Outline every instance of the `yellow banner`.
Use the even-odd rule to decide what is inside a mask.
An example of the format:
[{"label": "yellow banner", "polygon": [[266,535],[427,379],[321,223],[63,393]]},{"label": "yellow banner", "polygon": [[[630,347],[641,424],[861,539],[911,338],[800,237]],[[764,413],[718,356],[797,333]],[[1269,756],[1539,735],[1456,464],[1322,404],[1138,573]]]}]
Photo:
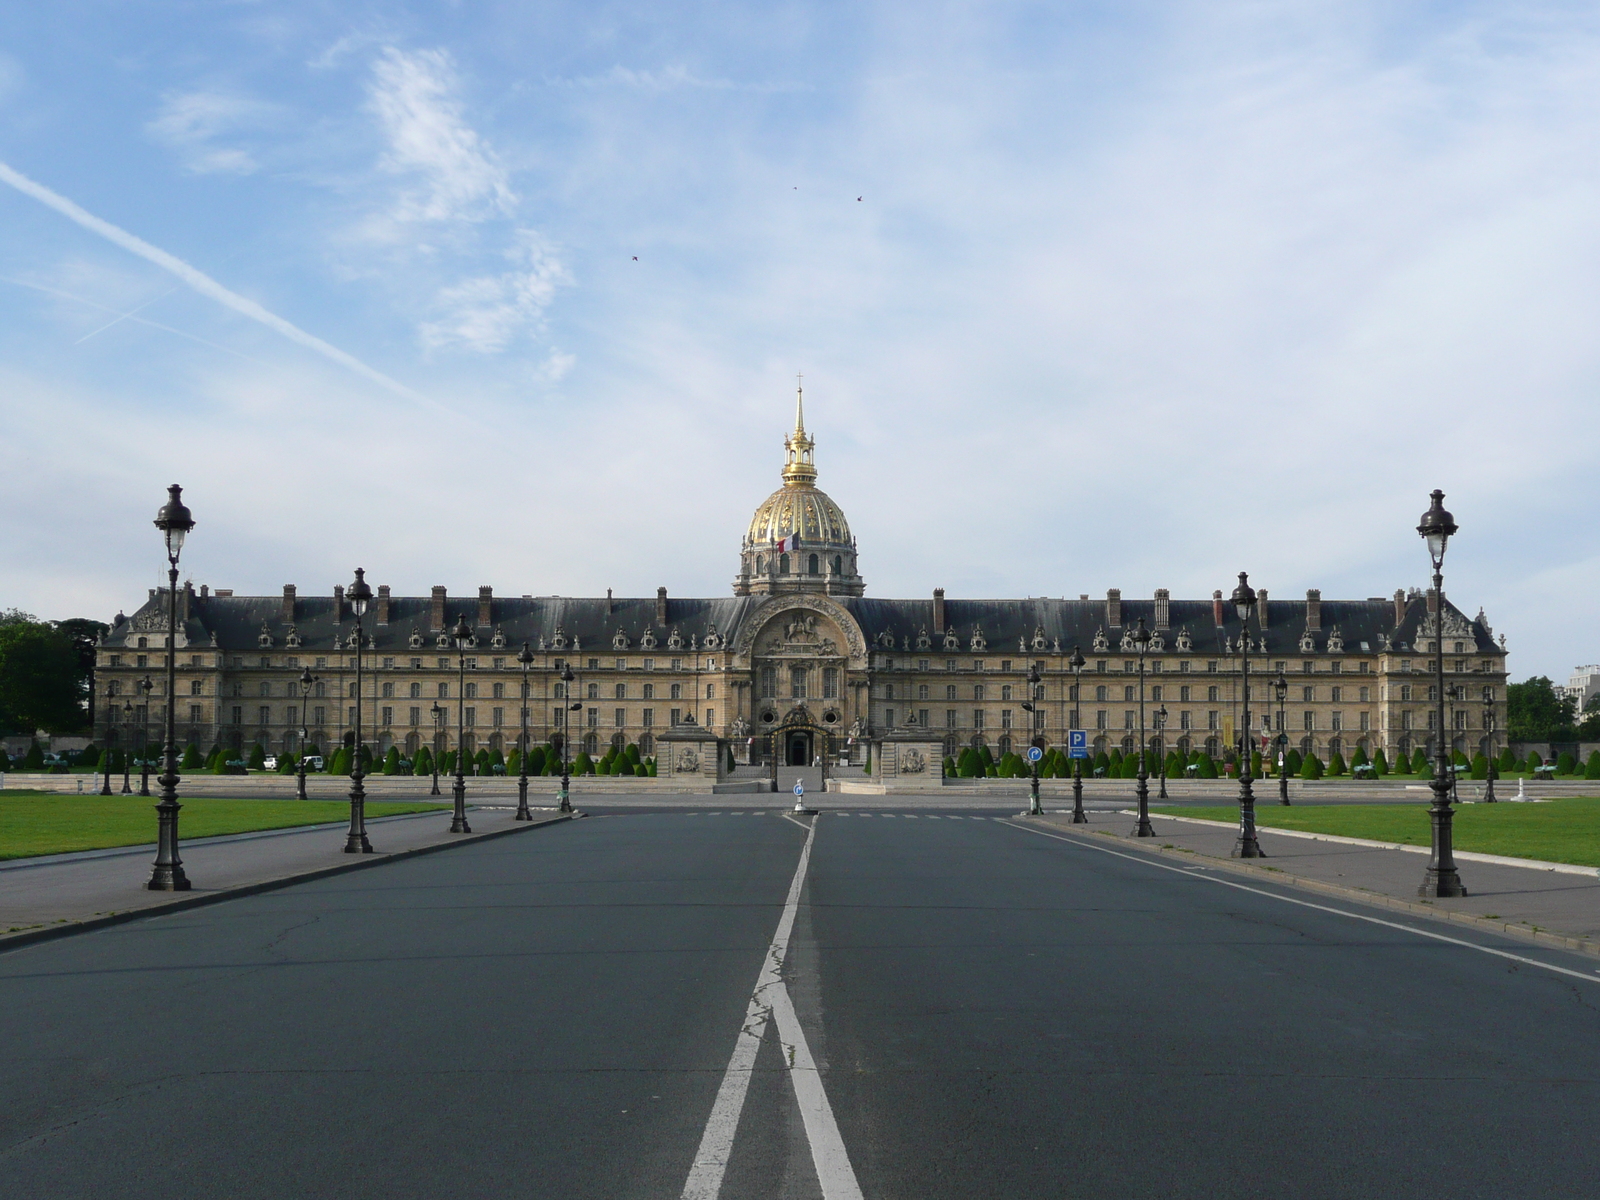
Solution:
[{"label": "yellow banner", "polygon": [[1225,714],[1223,720],[1223,744],[1224,748],[1231,747],[1235,744],[1234,719],[1231,714]]}]

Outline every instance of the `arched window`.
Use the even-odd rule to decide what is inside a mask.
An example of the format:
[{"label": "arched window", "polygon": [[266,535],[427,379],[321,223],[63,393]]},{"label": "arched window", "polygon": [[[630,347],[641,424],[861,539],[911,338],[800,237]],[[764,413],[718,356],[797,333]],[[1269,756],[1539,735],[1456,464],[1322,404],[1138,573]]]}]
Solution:
[{"label": "arched window", "polygon": [[779,574],[785,576],[790,574],[790,556],[786,553],[780,556],[779,565]]},{"label": "arched window", "polygon": [[646,757],[651,756],[654,752],[654,744],[653,735],[646,733],[641,736],[639,743],[639,747],[641,755]]},{"label": "arched window", "polygon": [[1096,687],[1096,692],[1095,699],[1099,702],[1107,702],[1107,689],[1104,685]]},{"label": "arched window", "polygon": [[836,555],[833,560],[833,571],[835,575],[842,575],[842,560],[841,556]]},{"label": "arched window", "polygon": [[759,574],[765,572],[765,562],[764,557],[758,555],[756,562],[756,573]]},{"label": "arched window", "polygon": [[814,553],[809,556],[808,573],[813,576],[820,575],[820,563],[819,556]]},{"label": "arched window", "polygon": [[410,698],[421,698],[421,684],[417,682],[410,683]]}]

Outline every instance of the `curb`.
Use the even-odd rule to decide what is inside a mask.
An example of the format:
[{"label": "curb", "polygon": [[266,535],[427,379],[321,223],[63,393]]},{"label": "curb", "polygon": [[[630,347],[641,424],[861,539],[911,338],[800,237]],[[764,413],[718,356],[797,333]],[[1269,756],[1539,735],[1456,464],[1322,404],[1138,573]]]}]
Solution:
[{"label": "curb", "polygon": [[0,954],[22,947],[124,923],[150,916],[163,915],[281,889],[292,885],[377,867],[394,862],[468,845],[476,844],[572,820],[587,815],[581,812],[574,812],[503,829],[395,852],[358,857],[351,861],[198,895],[190,895],[146,907],[105,914],[78,921],[65,921],[49,926],[0,935]]},{"label": "curb", "polygon": [[[1546,860],[1538,860],[1458,850],[1453,850],[1454,857],[1459,860],[1581,876],[1591,878],[1600,877],[1600,868]],[[1376,849],[1395,850],[1427,855],[1432,849],[1423,846],[1281,828],[1262,824],[1258,819],[1257,830],[1275,835]],[[1184,817],[1166,813],[1157,813],[1160,819],[1211,827],[1231,827],[1228,822]],[[1136,815],[1137,810],[1119,810],[1126,815]]]},{"label": "curb", "polygon": [[[1541,929],[1507,923],[1459,911],[1442,909],[1430,905],[1297,876],[1284,871],[1252,866],[1235,860],[1218,858],[1192,851],[1168,850],[1158,846],[1141,845],[1137,840],[1102,830],[1094,830],[1089,835],[1115,839],[1119,845],[1155,856],[1165,857],[1192,864],[1201,859],[1209,866],[1263,882],[1273,883],[1373,906],[1396,910],[1438,921],[1466,925],[1481,931],[1498,933],[1540,945],[1574,951],[1600,959],[1600,943],[1581,938],[1552,933]],[[1058,832],[1081,837],[1071,825],[1063,827],[1053,821],[1042,821]]]}]

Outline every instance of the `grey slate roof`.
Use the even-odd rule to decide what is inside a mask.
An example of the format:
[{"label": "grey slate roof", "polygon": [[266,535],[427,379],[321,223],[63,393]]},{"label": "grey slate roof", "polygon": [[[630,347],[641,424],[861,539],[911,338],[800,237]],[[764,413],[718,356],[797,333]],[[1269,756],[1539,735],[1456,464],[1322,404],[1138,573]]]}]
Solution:
[{"label": "grey slate roof", "polygon": [[[713,627],[728,642],[766,597],[668,598],[666,624],[657,624],[657,598],[496,597],[492,602],[493,627],[477,627],[478,598],[472,595],[449,597],[445,611],[449,624],[463,614],[485,647],[498,627],[512,652],[524,642],[552,644],[558,632],[588,653],[609,650],[619,629],[635,649],[649,631],[663,650],[673,630],[702,643]],[[951,598],[945,601],[946,627],[960,639],[960,651],[968,654],[973,630],[981,630],[989,653],[1025,653],[1018,644],[1042,632],[1047,652],[1069,652],[1075,645],[1091,656],[1096,632],[1104,629],[1110,648],[1101,654],[1117,655],[1122,630],[1132,629],[1141,616],[1155,630],[1156,600],[1123,598],[1120,628],[1108,627],[1105,599],[984,600]],[[215,644],[234,652],[256,649],[264,626],[276,648],[284,648],[289,630],[280,596],[193,596],[187,628],[191,645]],[[1325,654],[1329,633],[1337,627],[1347,653],[1379,652],[1386,634],[1396,649],[1412,646],[1427,607],[1423,594],[1414,592],[1397,627],[1393,600],[1321,601],[1321,631],[1315,634],[1316,652]],[[943,639],[934,633],[934,601],[834,597],[859,623],[870,647],[886,649],[879,637],[891,635],[895,650],[914,649],[924,630],[932,641],[929,653],[943,652]],[[1223,604],[1223,624],[1216,625],[1212,600],[1170,600],[1165,654],[1174,654],[1178,630],[1187,629],[1195,654],[1222,653],[1225,644],[1237,645],[1240,623],[1231,605]],[[420,652],[435,648],[430,597],[391,597],[388,624],[378,626],[371,611],[363,623],[377,651],[406,652],[413,629],[424,637]],[[353,616],[335,620],[335,598],[301,595],[296,602],[295,630],[305,650],[328,649],[353,631]],[[1299,641],[1306,626],[1306,601],[1269,601],[1265,653],[1300,657]],[[1468,652],[1499,652],[1482,614],[1470,623],[1474,644]],[[110,640],[118,643],[131,629],[126,621],[113,629]],[[151,598],[134,617],[161,609],[160,598]]]}]

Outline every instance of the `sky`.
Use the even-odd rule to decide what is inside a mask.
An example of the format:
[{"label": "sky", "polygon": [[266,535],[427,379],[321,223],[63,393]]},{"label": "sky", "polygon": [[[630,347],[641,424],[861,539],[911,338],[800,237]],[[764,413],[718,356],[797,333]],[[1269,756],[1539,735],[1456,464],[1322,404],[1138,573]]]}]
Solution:
[{"label": "sky", "polygon": [[850,518],[869,595],[994,597],[1227,593],[1241,569],[1275,598],[1364,598],[1428,584],[1429,562],[1415,527],[1436,486],[1461,527],[1445,560],[1446,593],[1506,637],[1517,679],[1600,660],[1600,473],[1593,469],[1600,423],[1600,11],[1591,4],[1227,0],[1094,3],[388,3],[61,0],[0,8],[0,601],[52,619],[131,612],[166,575],[154,518],[169,483],[182,483],[197,524],[182,557],[185,578],[244,594],[329,593],[359,566],[397,592],[600,595],[728,595],[749,514],[778,483],[800,373],[823,486]]}]

